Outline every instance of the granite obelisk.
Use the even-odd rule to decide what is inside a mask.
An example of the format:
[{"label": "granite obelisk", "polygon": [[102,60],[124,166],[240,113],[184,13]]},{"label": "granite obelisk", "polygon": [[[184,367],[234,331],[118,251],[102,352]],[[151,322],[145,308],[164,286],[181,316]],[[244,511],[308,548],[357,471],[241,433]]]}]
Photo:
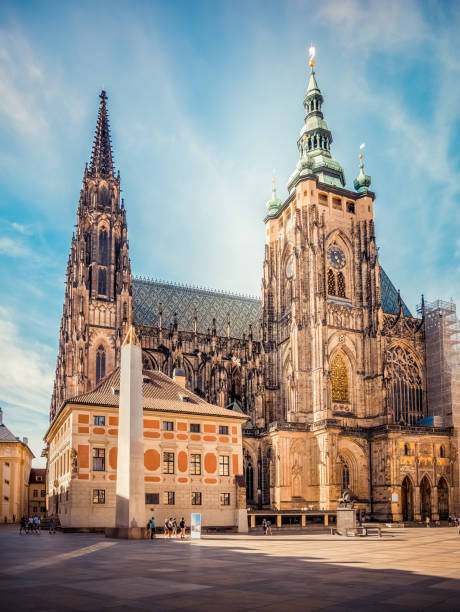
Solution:
[{"label": "granite obelisk", "polygon": [[106,535],[113,537],[136,539],[143,538],[145,533],[145,500],[144,467],[143,416],[142,377],[142,351],[133,326],[131,326],[122,345],[121,354],[118,442],[116,495],[116,511],[115,528],[106,530]]}]

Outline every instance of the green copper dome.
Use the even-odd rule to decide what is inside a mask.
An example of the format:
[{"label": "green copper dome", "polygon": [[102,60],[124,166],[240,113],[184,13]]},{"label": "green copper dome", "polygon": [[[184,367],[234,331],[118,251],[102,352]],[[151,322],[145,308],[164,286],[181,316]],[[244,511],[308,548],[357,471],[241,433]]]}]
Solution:
[{"label": "green copper dome", "polygon": [[306,174],[314,174],[318,176],[320,181],[327,184],[341,187],[345,187],[345,179],[343,170],[339,162],[332,158],[330,148],[333,138],[322,112],[323,97],[317,83],[315,73],[312,64],[306,95],[304,101],[304,106],[306,110],[305,123],[301,130],[297,144],[300,155],[300,159],[293,174],[289,177],[287,188],[291,192],[298,178]]},{"label": "green copper dome", "polygon": [[360,166],[359,164],[360,170],[358,177],[354,181],[354,186],[355,190],[359,193],[367,193],[368,189],[371,184],[371,177],[363,172],[364,166],[363,159],[361,156]]},{"label": "green copper dome", "polygon": [[272,215],[276,214],[283,204],[283,202],[277,197],[276,192],[276,182],[274,178],[273,180],[272,195],[271,201],[270,199],[266,204],[266,208],[268,209],[268,215]]}]

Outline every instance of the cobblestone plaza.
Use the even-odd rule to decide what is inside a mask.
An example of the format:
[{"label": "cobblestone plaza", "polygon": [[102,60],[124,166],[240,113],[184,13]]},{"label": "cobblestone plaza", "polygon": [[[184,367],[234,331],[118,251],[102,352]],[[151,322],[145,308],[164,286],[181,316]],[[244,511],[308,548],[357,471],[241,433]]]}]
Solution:
[{"label": "cobblestone plaza", "polygon": [[87,610],[194,610],[205,611],[272,610],[458,610],[460,591],[460,536],[455,528],[384,529],[382,538],[343,538],[325,533],[275,532],[271,538],[258,535],[214,535],[191,541],[157,539],[141,541],[109,540],[98,534],[19,535],[14,527],[1,527],[0,532],[0,598],[2,611]]}]

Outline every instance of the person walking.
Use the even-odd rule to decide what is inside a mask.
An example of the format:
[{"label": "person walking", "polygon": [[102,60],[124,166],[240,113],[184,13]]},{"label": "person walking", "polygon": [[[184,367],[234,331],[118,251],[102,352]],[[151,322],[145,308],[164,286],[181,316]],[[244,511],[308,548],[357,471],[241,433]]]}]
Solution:
[{"label": "person walking", "polygon": [[173,521],[172,517],[170,517],[167,524],[168,530],[168,537],[171,538],[173,531]]},{"label": "person walking", "polygon": [[172,532],[173,537],[177,537],[178,533],[177,532],[177,521],[175,517],[173,520],[173,534]]},{"label": "person walking", "polygon": [[264,517],[262,524],[263,530],[263,534],[266,535],[267,531],[267,521]]},{"label": "person walking", "polygon": [[154,539],[155,535],[155,520],[153,516],[152,516],[149,523],[150,531],[150,539]]},{"label": "person walking", "polygon": [[28,528],[27,533],[32,533],[34,528],[34,520],[32,516],[29,516],[28,523]]},{"label": "person walking", "polygon": [[179,522],[180,532],[180,537],[181,539],[185,539],[185,535],[186,525],[184,517],[182,517],[180,523]]},{"label": "person walking", "polygon": [[20,527],[19,534],[20,536],[23,530],[25,535],[27,532],[27,520],[25,515],[22,515],[21,519],[20,520]]},{"label": "person walking", "polygon": [[35,519],[35,526],[36,532],[39,536],[40,534],[40,529],[41,521],[39,516],[36,516]]},{"label": "person walking", "polygon": [[168,524],[168,518],[165,518],[164,525],[164,535],[167,536],[169,531]]},{"label": "person walking", "polygon": [[271,524],[270,520],[267,520],[266,525],[266,535],[270,535],[271,537],[272,533]]}]

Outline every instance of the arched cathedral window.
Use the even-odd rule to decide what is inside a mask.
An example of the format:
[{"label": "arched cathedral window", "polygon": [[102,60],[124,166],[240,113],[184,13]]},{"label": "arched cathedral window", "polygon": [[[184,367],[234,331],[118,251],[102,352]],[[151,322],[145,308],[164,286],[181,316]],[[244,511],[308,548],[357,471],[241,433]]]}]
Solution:
[{"label": "arched cathedral window", "polygon": [[101,229],[99,233],[99,262],[103,265],[108,265],[108,237],[106,229]]},{"label": "arched cathedral window", "polygon": [[341,474],[341,485],[342,491],[344,491],[351,488],[350,485],[351,480],[350,477],[350,469],[348,465],[344,459],[342,457]]},{"label": "arched cathedral window", "polygon": [[336,295],[336,290],[335,275],[332,269],[329,269],[328,272],[327,280],[328,286],[328,294],[333,296]]},{"label": "arched cathedral window", "polygon": [[389,407],[393,413],[394,422],[400,424],[415,425],[423,416],[422,393],[422,381],[419,369],[412,353],[400,346],[394,346],[388,350],[386,357],[387,375],[390,380],[388,397],[389,403]]},{"label": "arched cathedral window", "polygon": [[337,295],[344,298],[346,297],[346,293],[345,282],[344,274],[342,272],[338,272],[337,277]]},{"label": "arched cathedral window", "polygon": [[105,351],[102,345],[100,345],[97,350],[96,359],[96,384],[103,378],[105,377],[106,367],[106,358]]},{"label": "arched cathedral window", "polygon": [[98,294],[101,295],[106,295],[107,289],[106,290],[107,284],[107,273],[105,269],[99,269],[98,276]]},{"label": "arched cathedral window", "polygon": [[343,402],[349,402],[348,369],[343,356],[339,353],[334,358],[331,363],[330,373],[331,372],[332,396],[332,401]]}]

